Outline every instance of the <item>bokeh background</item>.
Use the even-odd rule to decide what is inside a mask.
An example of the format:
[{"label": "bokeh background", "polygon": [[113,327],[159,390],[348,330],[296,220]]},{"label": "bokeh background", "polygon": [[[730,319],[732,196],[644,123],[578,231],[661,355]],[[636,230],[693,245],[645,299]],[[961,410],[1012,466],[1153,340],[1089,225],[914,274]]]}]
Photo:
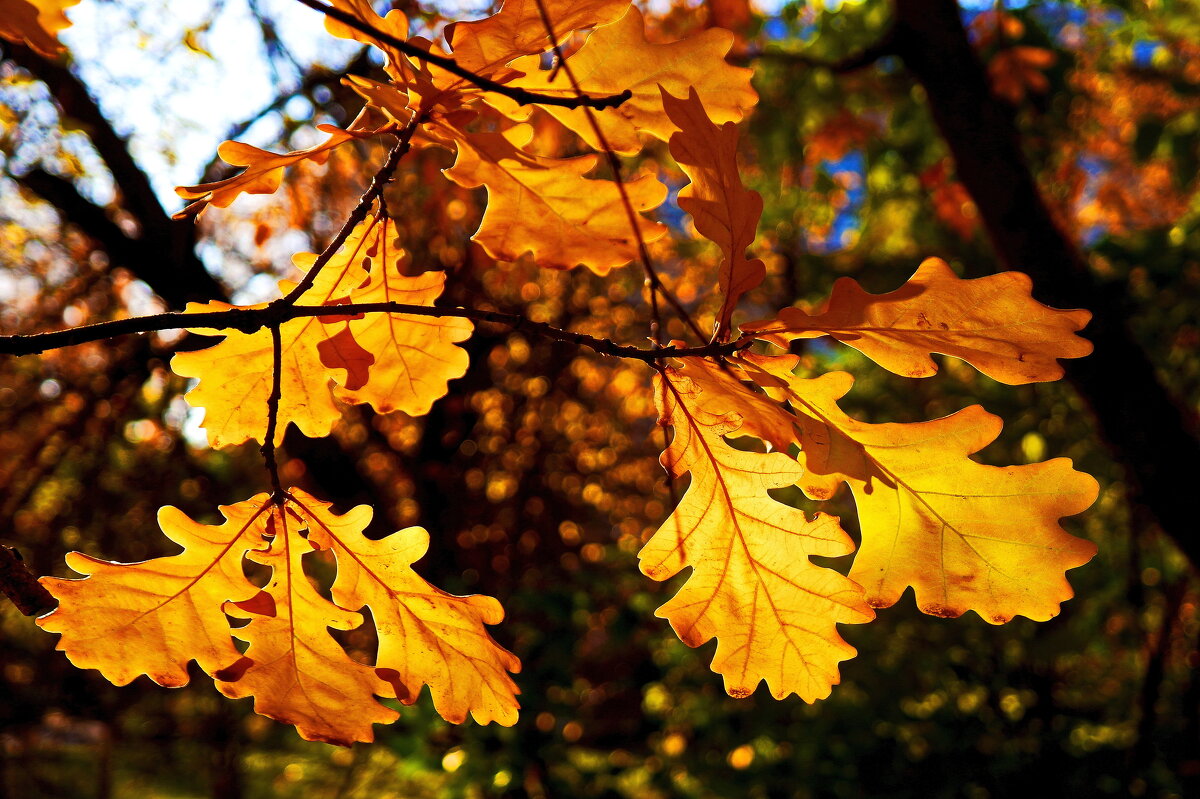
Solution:
[{"label": "bokeh background", "polygon": [[[1175,457],[1196,444],[1200,375],[1200,6],[1195,1],[972,4],[876,0],[801,4],[663,1],[649,4],[654,35],[668,41],[717,23],[739,33],[731,60],[755,68],[760,107],[742,128],[744,177],[766,201],[756,249],[770,275],[737,318],[762,319],[786,304],[818,302],[842,274],[879,293],[899,286],[926,256],[943,256],[965,277],[1014,268],[1012,240],[1041,218],[1057,236],[1026,246],[1029,272],[1052,276],[1034,295],[1103,312],[1102,327],[1133,348],[1098,351],[1091,374],[1073,382],[1007,388],[950,359],[936,379],[910,380],[884,373],[848,348],[812,343],[800,351],[806,370],[848,369],[858,377],[847,410],[865,421],[924,421],[978,402],[1007,420],[1003,436],[978,457],[1001,465],[1068,456],[1103,485],[1097,505],[1067,526],[1100,546],[1098,558],[1069,575],[1078,595],[1049,623],[923,617],[908,596],[869,625],[841,628],[858,651],[831,698],[815,705],[758,695],[734,701],[707,667],[715,644],[689,650],[653,612],[676,588],[640,576],[635,553],[669,511],[647,370],[482,324],[468,344],[472,367],[424,419],[350,409],[329,439],[286,438],[283,477],[347,508],[362,502],[375,507],[374,535],[421,523],[434,541],[417,570],[439,587],[498,596],[509,615],[494,635],[522,658],[522,719],[513,729],[445,724],[424,697],[370,745],[344,749],[313,743],[219,695],[201,672],[186,689],[164,690],[143,679],[121,689],[70,665],[47,635],[9,604],[0,607],[0,797],[305,797],[805,797],[1200,796],[1200,589],[1194,567],[1200,532],[1187,514],[1200,461]],[[171,222],[172,187],[228,174],[212,154],[225,136],[282,149],[313,143],[318,122],[348,123],[359,107],[339,76],[379,72],[378,56],[324,34],[315,13],[284,0],[87,0],[72,12],[68,60],[54,64],[19,46],[0,43],[0,330],[6,334],[50,329],[220,298],[266,300],[296,251],[319,249],[337,230],[383,152],[361,143],[292,172],[280,193],[208,212],[199,224]],[[204,345],[193,336],[124,338],[0,363],[0,543],[18,548],[34,573],[64,575],[67,550],[130,562],[171,552],[153,522],[159,506],[171,503],[199,519],[265,488],[267,479],[253,446],[212,452],[167,363],[173,350]],[[416,268],[449,271],[448,303],[504,310],[627,343],[644,342],[649,313],[635,268],[605,278],[491,261],[469,242],[483,199],[441,178],[448,154],[426,149],[405,160],[389,200]],[[673,236],[653,248],[666,279],[701,320],[711,319],[716,252],[691,234],[686,216],[665,205]],[[1016,145],[1007,156],[991,149],[992,186],[960,176],[955,159],[972,155],[954,124],[955,109],[984,108],[986,129]],[[432,35],[448,20],[486,15],[487,5],[394,2]],[[1012,175],[1030,177],[1042,203],[1020,203],[1007,227],[984,224]],[[932,54],[966,54],[978,73],[923,75],[912,36]],[[657,144],[635,161],[677,188],[684,178]],[[913,13],[948,19],[948,33],[905,27],[909,50],[890,46]],[[545,153],[571,153],[577,143],[541,125]],[[853,531],[853,501],[843,492],[832,507]],[[373,641],[352,631],[344,640],[350,652],[369,652]],[[1137,412],[1165,396],[1176,415]],[[946,85],[965,94],[947,111]],[[1114,428],[1113,397],[1127,409]]]}]

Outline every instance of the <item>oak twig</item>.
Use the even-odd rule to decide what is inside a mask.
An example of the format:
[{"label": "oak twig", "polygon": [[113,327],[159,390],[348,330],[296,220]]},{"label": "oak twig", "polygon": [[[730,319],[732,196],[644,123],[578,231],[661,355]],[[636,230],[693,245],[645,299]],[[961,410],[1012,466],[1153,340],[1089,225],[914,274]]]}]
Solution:
[{"label": "oak twig", "polygon": [[409,42],[377,29],[354,16],[316,0],[297,0],[302,4],[398,50],[409,57],[435,64],[484,90],[503,95],[522,105],[534,104],[558,106],[568,108],[590,108],[601,109],[618,107],[633,95],[629,89],[617,95],[598,97],[585,95],[574,98],[565,98],[541,94],[506,85],[475,73],[462,67],[451,57],[436,54],[422,49]]},{"label": "oak twig", "polygon": [[277,301],[261,308],[240,308],[194,313],[172,312],[96,323],[58,331],[21,335],[0,336],[0,355],[28,355],[110,338],[121,335],[183,329],[195,330],[216,329],[252,333],[264,327],[275,327],[292,319],[313,317],[357,315],[371,313],[397,313],[426,317],[451,317],[498,324],[545,338],[574,344],[608,356],[651,362],[664,357],[711,357],[729,355],[751,346],[752,338],[746,337],[724,344],[710,344],[692,347],[667,347],[650,349],[618,344],[611,340],[565,330],[529,319],[519,314],[470,308],[448,308],[390,302],[354,303],[335,305],[286,305]]},{"label": "oak twig", "polygon": [[284,495],[278,472],[275,441],[278,424],[279,406],[282,396],[282,342],[280,324],[270,326],[272,341],[272,388],[267,401],[268,408],[266,430],[261,452],[264,457],[271,482],[274,500],[279,503]]}]

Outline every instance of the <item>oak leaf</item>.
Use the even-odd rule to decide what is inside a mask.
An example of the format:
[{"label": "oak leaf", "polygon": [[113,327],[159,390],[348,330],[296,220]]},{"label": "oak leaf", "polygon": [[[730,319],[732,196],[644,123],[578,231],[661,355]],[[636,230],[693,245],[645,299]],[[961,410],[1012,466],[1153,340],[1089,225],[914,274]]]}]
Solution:
[{"label": "oak leaf", "polygon": [[65,49],[56,37],[58,33],[72,24],[65,14],[66,9],[76,4],[81,0],[0,0],[0,38],[25,44],[44,57],[54,58]]},{"label": "oak leaf", "polygon": [[811,563],[810,556],[844,556],[854,547],[835,517],[819,513],[810,521],[803,512],[774,500],[767,491],[792,485],[802,476],[797,463],[784,454],[747,452],[733,448],[724,439],[739,432],[743,416],[720,402],[711,402],[692,380],[675,369],[666,368],[654,383],[661,424],[674,427],[674,438],[660,460],[673,478],[690,472],[692,481],[678,506],[638,555],[643,573],[663,581],[689,566],[694,570],[677,595],[655,613],[669,620],[680,638],[693,648],[716,636],[719,644],[711,668],[723,675],[727,692],[734,696],[748,696],[763,679],[776,699],[795,693],[809,703],[826,696],[839,680],[837,663],[854,655],[855,650],[838,635],[835,624],[866,622],[874,616],[857,584],[834,571]]},{"label": "oak leaf", "polygon": [[[615,23],[593,31],[581,48],[565,60],[581,91],[592,96],[616,95],[628,89],[633,95],[616,107],[597,111],[544,105],[545,110],[581,137],[591,148],[602,149],[605,142],[614,151],[632,155],[643,148],[638,133],[645,133],[666,142],[676,126],[663,113],[662,89],[678,97],[696,91],[713,123],[737,122],[757,103],[758,95],[749,85],[753,70],[732,66],[724,60],[735,38],[728,30],[709,29],[681,41],[663,44],[646,41],[643,17],[638,7],[632,7]],[[543,94],[571,97],[576,93],[566,69],[541,70],[535,55],[513,62],[512,67],[526,74],[512,81],[512,85]],[[529,112],[504,97],[488,101],[516,119],[526,117]],[[603,135],[603,142],[597,137],[587,117],[592,114]]]},{"label": "oak leaf", "polygon": [[720,247],[724,255],[718,278],[722,304],[717,316],[716,341],[728,341],[732,314],[741,296],[761,284],[765,277],[765,266],[760,259],[746,259],[746,250],[754,241],[763,206],[762,198],[757,192],[743,187],[737,165],[737,129],[731,121],[719,127],[712,122],[695,90],[691,89],[686,100],[675,98],[663,89],[662,104],[668,117],[680,130],[670,137],[669,146],[673,157],[692,182],[678,194],[679,206],[691,215],[698,232]]},{"label": "oak leaf", "polygon": [[[466,373],[467,355],[457,344],[470,336],[472,323],[460,318],[377,313],[358,319],[338,317],[301,317],[281,323],[281,388],[276,443],[281,442],[289,421],[310,438],[327,435],[341,414],[329,385],[331,379],[339,384],[337,396],[350,403],[368,402],[381,412],[401,410],[414,415],[426,414],[434,401],[446,393],[448,381]],[[250,440],[262,441],[266,433],[273,372],[273,345],[270,330],[252,332],[188,328],[206,335],[224,334],[225,339],[210,348],[177,354],[170,365],[177,374],[200,380],[185,397],[190,404],[206,409],[203,423],[213,447],[231,446]],[[410,277],[400,273],[407,254],[396,242],[394,223],[383,217],[371,216],[357,227],[296,303],[301,306],[333,306],[349,301],[391,301],[430,306],[441,293],[445,274],[437,272]],[[189,304],[186,314],[233,308],[225,303]],[[306,252],[293,258],[298,268],[308,271],[318,256]],[[295,285],[285,280],[280,285],[286,295]]]},{"label": "oak leaf", "polygon": [[226,521],[218,526],[199,524],[174,507],[163,507],[158,514],[159,527],[168,538],[184,548],[180,554],[136,563],[110,563],[75,551],[67,556],[67,564],[85,579],[42,578],[42,584],[60,601],[57,609],[37,621],[44,630],[62,634],[58,646],[78,668],[96,668],[112,683],[123,686],[144,673],[161,686],[181,686],[188,683],[187,664],[194,659],[209,675],[232,664],[240,657],[229,635],[229,626],[223,610],[224,602],[251,599],[259,590],[244,577],[242,562],[246,551],[262,546],[268,518],[268,496],[263,493],[236,505],[219,507]]},{"label": "oak leaf", "polygon": [[1064,573],[1091,560],[1097,547],[1064,531],[1057,520],[1086,510],[1098,496],[1098,484],[1091,476],[1074,470],[1066,457],[1023,466],[996,467],[980,464],[968,458],[998,437],[1002,421],[976,405],[934,421],[911,424],[867,424],[848,417],[837,404],[854,383],[850,374],[835,372],[810,380],[791,375],[796,357],[742,357],[747,373],[757,381],[759,370],[787,386],[786,396],[797,417],[799,461],[805,472],[798,483],[811,498],[826,499],[842,480],[851,486],[858,508],[863,541],[849,576],[864,586],[871,606],[884,608],[895,603],[908,585],[914,587],[918,607],[932,615],[954,618],[971,609],[992,623],[1004,623],[1018,614],[1042,621],[1057,615],[1061,603],[1074,595]]},{"label": "oak leaf", "polygon": [[891,372],[910,377],[928,377],[938,370],[930,355],[937,352],[963,359],[993,379],[1010,385],[1057,380],[1064,372],[1056,359],[1083,357],[1093,350],[1090,342],[1075,335],[1091,319],[1088,310],[1055,310],[1035,301],[1030,294],[1031,280],[1021,272],[1007,272],[969,280],[959,279],[944,261],[934,257],[924,261],[905,285],[891,293],[870,295],[851,278],[839,278],[824,309],[814,315],[797,308],[784,308],[775,319],[740,326],[747,333],[785,348],[791,340],[828,335],[851,346]]},{"label": "oak leaf", "polygon": [[[406,705],[417,701],[422,685],[429,684],[438,713],[458,724],[470,713],[481,723],[514,724],[517,713],[516,687],[507,672],[520,670],[519,661],[490,638],[484,625],[501,622],[504,613],[494,598],[478,596],[457,597],[438,590],[417,576],[410,566],[428,550],[428,533],[413,527],[374,542],[362,534],[372,515],[370,507],[360,505],[341,517],[331,511],[330,505],[294,488],[275,509],[274,537],[268,550],[250,552],[251,559],[273,568],[272,578],[260,596],[229,611],[250,621],[233,634],[251,644],[239,661],[216,675],[218,688],[231,698],[254,696],[256,712],[294,725],[303,738],[341,744],[373,740],[372,724],[392,722],[399,714],[376,701],[375,696],[396,697]],[[362,625],[362,606],[369,604],[379,637],[379,650],[374,667],[353,661],[326,629],[350,630]],[[334,553],[338,569],[331,601],[319,594],[304,573],[304,556],[320,549]]]},{"label": "oak leaf", "polygon": [[[449,381],[465,374],[469,359],[465,350],[455,345],[469,338],[474,330],[468,319],[449,317],[425,317],[399,313],[389,314],[375,313],[348,320],[345,333],[353,340],[355,354],[364,353],[373,360],[357,372],[347,369],[347,379],[338,379],[337,398],[350,403],[369,403],[377,412],[386,413],[399,410],[414,416],[427,414],[434,401],[447,394]],[[385,232],[390,223],[384,220],[384,231],[377,240],[379,268],[372,269],[367,283],[356,288],[350,296],[358,303],[392,302],[430,307],[442,293],[446,279],[445,272],[434,271],[412,276],[402,275],[401,266],[408,256]],[[323,356],[322,360],[330,367],[346,366]],[[343,350],[338,359],[346,358]]]},{"label": "oak leaf", "polygon": [[[465,188],[487,187],[488,204],[474,238],[494,259],[513,260],[530,251],[539,266],[566,269],[582,264],[602,276],[636,258],[637,241],[616,182],[583,178],[597,166],[598,154],[559,159],[532,155],[521,150],[532,139],[532,127],[522,124],[502,133],[489,132],[473,133],[448,128],[456,140],[458,156],[444,175]],[[666,199],[667,188],[649,173],[624,182],[624,188],[634,211],[644,211],[658,207]],[[652,241],[665,234],[666,228],[639,216],[637,225],[643,240]]]},{"label": "oak leaf", "polygon": [[[446,37],[451,45],[454,59],[460,66],[488,77],[518,57],[538,54],[550,49],[553,44],[543,22],[537,0],[506,0],[497,13],[480,21],[456,22],[446,28]],[[572,31],[601,26],[618,19],[630,5],[628,0],[542,0],[543,7],[559,41],[564,41]]]},{"label": "oak leaf", "polygon": [[345,130],[332,125],[322,124],[316,127],[330,136],[325,141],[311,147],[282,154],[276,154],[238,141],[225,141],[218,147],[218,156],[231,165],[245,167],[243,171],[229,178],[204,184],[176,187],[176,194],[192,202],[173,216],[177,219],[199,214],[209,206],[228,207],[241,193],[258,194],[271,194],[278,190],[286,168],[308,159],[319,164],[325,162],[332,151],[341,145],[356,138],[369,138],[392,129],[390,124],[380,128],[359,128],[356,124]]}]

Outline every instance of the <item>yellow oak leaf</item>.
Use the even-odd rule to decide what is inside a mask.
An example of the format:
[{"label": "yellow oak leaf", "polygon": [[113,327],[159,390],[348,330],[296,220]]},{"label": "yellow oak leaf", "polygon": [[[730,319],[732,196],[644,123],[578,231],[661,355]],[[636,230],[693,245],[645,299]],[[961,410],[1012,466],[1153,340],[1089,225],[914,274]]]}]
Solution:
[{"label": "yellow oak leaf", "polygon": [[729,340],[732,314],[741,296],[761,284],[765,277],[765,266],[760,259],[746,259],[746,250],[754,241],[763,206],[761,195],[742,186],[737,163],[737,129],[731,121],[719,127],[711,121],[695,89],[691,89],[687,100],[680,100],[663,90],[662,103],[668,117],[680,130],[671,136],[669,145],[672,156],[692,182],[680,191],[678,197],[680,208],[692,215],[697,232],[720,246],[725,257],[719,271],[719,287],[723,301],[717,317],[716,341]]},{"label": "yellow oak leaf", "polygon": [[[460,66],[487,77],[518,57],[540,53],[550,49],[552,44],[542,19],[537,0],[506,0],[497,13],[480,21],[456,22],[446,28],[446,37],[451,45],[454,59]],[[565,41],[572,31],[602,26],[617,19],[629,8],[629,0],[543,0],[544,11],[553,24],[555,34],[559,41]]]},{"label": "yellow oak leaf", "polygon": [[52,58],[60,54],[64,48],[57,38],[58,33],[72,24],[65,14],[65,9],[77,4],[81,0],[0,0],[0,38],[28,45],[31,49],[48,58]]},{"label": "yellow oak leaf", "polygon": [[345,130],[332,125],[322,124],[317,128],[330,135],[326,141],[309,148],[278,154],[236,141],[225,141],[218,147],[218,155],[230,165],[245,167],[244,171],[227,179],[199,185],[176,187],[176,194],[192,202],[173,216],[178,219],[201,213],[207,206],[228,207],[241,193],[258,194],[271,194],[278,190],[286,168],[305,160],[324,163],[333,149],[353,139],[372,137],[391,129],[391,125],[375,129],[357,129],[354,125]]},{"label": "yellow oak leaf", "polygon": [[776,699],[795,693],[809,703],[827,696],[840,680],[837,663],[854,655],[855,650],[838,635],[835,624],[865,622],[874,617],[858,585],[834,571],[811,563],[810,556],[837,556],[851,553],[853,545],[834,517],[819,513],[810,521],[803,512],[774,500],[767,491],[795,484],[802,473],[795,461],[781,453],[757,453],[734,449],[723,439],[738,432],[743,416],[719,403],[714,406],[692,380],[671,367],[656,378],[655,393],[662,425],[670,424],[676,433],[660,461],[674,478],[690,472],[692,481],[677,508],[638,554],[643,573],[663,581],[689,566],[694,570],[677,595],[655,613],[667,619],[685,644],[695,647],[716,636],[719,644],[711,667],[723,676],[728,694],[747,697],[763,679]]},{"label": "yellow oak leaf", "polygon": [[[402,83],[407,82],[413,74],[413,66],[405,55],[391,45],[331,17],[326,17],[325,25],[328,32],[337,37],[375,46],[386,55],[384,69],[391,78]],[[329,5],[354,17],[376,30],[402,40],[409,40],[409,22],[404,13],[397,9],[390,10],[383,18],[375,11],[371,0],[329,0]]]},{"label": "yellow oak leaf", "polygon": [[[327,435],[340,415],[329,380],[339,383],[337,396],[350,403],[370,402],[378,411],[402,410],[413,415],[424,414],[447,390],[447,382],[466,373],[467,353],[455,344],[469,337],[473,326],[464,319],[376,313],[359,318],[335,317],[301,317],[282,323],[279,417],[275,444],[281,442],[289,421],[310,438]],[[224,340],[209,348],[175,355],[170,366],[177,374],[200,380],[185,397],[190,404],[206,409],[203,423],[213,447],[233,446],[248,440],[262,441],[266,433],[273,372],[273,341],[268,329],[247,334],[236,330],[188,329],[206,335],[224,335]],[[432,306],[444,283],[444,273],[434,272],[407,278],[398,272],[406,253],[395,243],[395,227],[390,220],[372,215],[357,227],[296,303],[301,306],[326,306],[352,302],[392,301]],[[224,303],[189,304],[186,314],[234,308]],[[306,252],[293,258],[300,270],[310,270],[318,256]],[[284,280],[280,285],[285,295],[296,285]]]},{"label": "yellow oak leaf", "polygon": [[[375,313],[347,321],[346,326],[359,350],[368,354],[375,360],[363,370],[365,381],[358,381],[350,371],[335,392],[338,398],[351,403],[368,403],[382,414],[398,410],[414,416],[427,414],[434,402],[448,392],[448,381],[462,376],[468,368],[468,354],[457,343],[469,338],[474,328],[468,319]],[[387,232],[392,223],[384,219],[371,252],[377,260],[366,284],[355,289],[350,296],[358,303],[387,302],[431,306],[444,289],[445,272],[428,272],[412,277],[402,274],[402,266],[408,255]],[[328,366],[341,365],[322,358]]]},{"label": "yellow oak leaf", "polygon": [[[250,622],[233,633],[250,644],[240,661],[216,674],[218,688],[229,697],[254,697],[256,712],[296,726],[302,738],[345,745],[373,740],[372,723],[389,723],[399,715],[374,698],[395,696],[408,705],[417,700],[422,684],[429,684],[438,710],[446,719],[461,723],[469,712],[480,722],[515,723],[517,710],[516,687],[506,672],[519,670],[519,661],[491,639],[483,625],[502,621],[503,612],[492,597],[454,597],[431,586],[411,571],[411,564],[427,550],[428,533],[414,527],[375,542],[362,535],[372,515],[369,507],[360,505],[341,517],[331,511],[330,505],[294,488],[274,510],[273,538],[267,550],[250,552],[250,558],[273,569],[271,580],[259,596],[228,610]],[[364,617],[354,609],[370,605],[380,643],[375,667],[353,661],[327,630],[351,630],[361,625]],[[304,556],[321,549],[334,552],[338,569],[331,601],[321,595],[304,574]]]},{"label": "yellow oak leaf", "polygon": [[796,358],[745,355],[741,359],[749,375],[757,380],[756,369],[787,384],[787,399],[797,414],[799,461],[805,472],[798,484],[813,498],[827,498],[840,481],[849,483],[858,507],[863,540],[849,576],[863,585],[872,607],[894,605],[908,585],[914,588],[918,608],[935,616],[956,617],[971,609],[990,622],[1000,624],[1019,614],[1040,621],[1056,616],[1062,602],[1074,596],[1064,571],[1083,565],[1095,555],[1096,545],[1064,532],[1058,519],[1085,511],[1098,496],[1098,484],[1091,476],[1074,470],[1066,457],[1023,466],[989,467],[968,458],[996,439],[1003,422],[975,405],[943,418],[915,424],[867,424],[848,417],[836,404],[854,383],[847,373],[832,373],[813,380],[791,375]]},{"label": "yellow oak leaf", "polygon": [[[502,133],[472,133],[446,128],[456,139],[458,156],[444,175],[465,188],[487,187],[489,202],[474,238],[494,259],[513,260],[530,251],[539,266],[566,269],[582,264],[602,276],[636,258],[637,242],[615,182],[583,178],[597,165],[598,155],[559,159],[530,155],[520,149],[532,139],[532,127],[522,124]],[[666,187],[651,174],[644,174],[623,184],[635,211],[644,211],[658,207],[666,199]],[[652,241],[664,235],[667,229],[658,223],[639,217],[638,226],[644,241]]]},{"label": "yellow oak leaf", "polygon": [[[735,39],[729,31],[712,28],[684,40],[663,44],[646,41],[642,14],[635,5],[615,23],[593,31],[580,49],[566,60],[582,92],[594,96],[615,95],[629,89],[633,96],[615,108],[593,111],[545,105],[545,110],[580,136],[594,149],[603,149],[586,116],[592,113],[608,145],[617,152],[629,154],[639,152],[642,146],[638,133],[645,133],[666,142],[676,127],[664,114],[660,88],[678,97],[697,91],[711,120],[717,123],[740,121],[759,99],[749,83],[753,70],[730,65],[724,60]],[[510,85],[554,96],[574,97],[576,93],[565,70],[540,70],[538,57],[532,56],[514,62],[511,66],[525,74]],[[528,109],[522,109],[507,98],[488,98],[488,102],[517,119],[528,115]]]},{"label": "yellow oak leaf", "polygon": [[37,621],[44,630],[62,634],[58,646],[78,668],[96,668],[115,685],[125,685],[144,673],[160,685],[175,687],[188,684],[187,664],[194,659],[209,675],[236,662],[240,656],[231,638],[222,605],[251,598],[260,590],[244,577],[242,562],[246,551],[262,546],[267,522],[268,495],[262,493],[246,501],[220,509],[226,520],[221,526],[197,523],[175,507],[163,507],[157,517],[164,535],[184,549],[179,554],[136,563],[111,563],[76,552],[67,555],[67,564],[86,579],[42,578],[42,584],[60,601],[56,610]]},{"label": "yellow oak leaf", "polygon": [[386,694],[386,687],[370,667],[352,660],[328,630],[351,630],[363,624],[362,614],[336,606],[322,596],[304,574],[304,556],[319,548],[305,536],[310,521],[289,501],[271,507],[273,537],[267,550],[250,553],[251,560],[273,568],[270,582],[254,599],[228,607],[229,615],[250,621],[232,633],[250,644],[239,661],[214,674],[219,691],[232,698],[255,697],[254,712],[295,726],[303,739],[347,745],[356,741],[373,741],[373,723],[391,723],[400,715],[379,703],[374,696]]},{"label": "yellow oak leaf", "polygon": [[412,527],[379,540],[366,539],[362,533],[371,517],[371,509],[360,505],[341,518],[329,512],[329,505],[293,488],[292,498],[310,524],[310,538],[335,552],[339,572],[331,590],[334,601],[341,607],[358,609],[369,605],[379,638],[375,673],[390,685],[396,697],[406,704],[415,702],[423,684],[429,686],[435,708],[446,720],[460,724],[469,713],[481,725],[494,721],[509,727],[516,722],[519,705],[514,696],[520,693],[507,672],[520,672],[520,660],[491,640],[484,626],[498,624],[505,614],[496,599],[482,595],[458,596],[441,591],[418,576],[410,567],[428,551],[429,535],[423,528]]},{"label": "yellow oak leaf", "polygon": [[893,373],[911,377],[928,377],[938,370],[929,354],[940,353],[961,358],[994,379],[1010,385],[1057,380],[1064,372],[1056,359],[1083,357],[1093,350],[1090,342],[1075,335],[1091,319],[1088,310],[1055,310],[1035,301],[1030,294],[1031,281],[1024,273],[1008,272],[969,280],[959,279],[942,259],[932,258],[926,260],[904,286],[888,294],[867,294],[852,278],[839,278],[823,311],[811,315],[798,308],[785,308],[777,318],[741,326],[744,331],[785,348],[791,340],[829,335],[851,346]]}]

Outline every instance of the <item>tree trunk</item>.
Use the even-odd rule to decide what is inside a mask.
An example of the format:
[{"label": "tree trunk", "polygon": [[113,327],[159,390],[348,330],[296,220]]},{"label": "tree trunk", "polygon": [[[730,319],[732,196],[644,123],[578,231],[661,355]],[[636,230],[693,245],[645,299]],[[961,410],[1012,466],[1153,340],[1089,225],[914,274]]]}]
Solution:
[{"label": "tree trunk", "polygon": [[1096,344],[1093,355],[1066,363],[1067,374],[1093,412],[1099,432],[1126,471],[1131,500],[1143,503],[1194,566],[1200,566],[1200,538],[1197,534],[1191,494],[1200,483],[1200,430],[1195,413],[1176,402],[1158,379],[1154,365],[1130,332],[1122,293],[1105,290],[1096,280],[1077,246],[1055,225],[1024,156],[1012,109],[993,96],[984,68],[971,46],[955,0],[893,0],[896,15],[893,48],[926,91],[931,112],[955,160],[958,177],[973,198],[998,257],[1005,267],[1025,272],[1033,278],[1035,295],[1054,307],[1086,307],[1096,315],[1084,334]]}]

